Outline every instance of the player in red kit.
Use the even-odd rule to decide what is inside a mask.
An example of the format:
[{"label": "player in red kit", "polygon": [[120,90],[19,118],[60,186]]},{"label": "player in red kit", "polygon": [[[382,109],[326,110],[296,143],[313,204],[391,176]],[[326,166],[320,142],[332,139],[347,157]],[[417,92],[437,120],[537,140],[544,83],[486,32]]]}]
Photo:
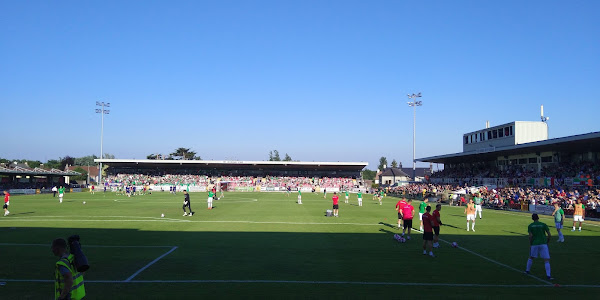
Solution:
[{"label": "player in red kit", "polygon": [[395,208],[398,213],[398,229],[403,229],[403,223],[402,210],[407,203],[405,199],[404,198],[397,202]]},{"label": "player in red kit", "polygon": [[433,232],[433,228],[434,224],[433,217],[430,213],[431,209],[431,205],[426,207],[426,213],[422,216],[423,226],[424,224],[423,241],[423,255],[427,255],[427,250],[429,250],[429,256],[434,257],[436,257],[435,256],[432,251]]},{"label": "player in red kit", "polygon": [[9,203],[10,197],[10,195],[8,191],[4,191],[4,195],[5,195],[4,199],[4,203],[3,207],[4,211],[4,216],[7,216],[10,212],[8,210]]},{"label": "player in red kit", "polygon": [[338,211],[339,207],[338,203],[339,197],[338,197],[336,192],[335,191],[332,198],[333,202],[333,213],[335,217],[338,217]]},{"label": "player in red kit", "polygon": [[406,204],[402,209],[402,214],[404,226],[402,236],[404,236],[405,232],[407,233],[407,237],[406,238],[410,240],[410,235],[412,227],[412,222],[413,218],[414,208],[412,205],[412,200],[410,199],[409,198]]}]

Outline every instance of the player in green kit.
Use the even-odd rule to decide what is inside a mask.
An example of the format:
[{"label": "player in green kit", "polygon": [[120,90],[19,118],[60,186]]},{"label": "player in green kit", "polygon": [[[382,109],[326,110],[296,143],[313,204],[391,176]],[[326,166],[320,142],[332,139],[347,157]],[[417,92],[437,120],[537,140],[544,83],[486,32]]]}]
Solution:
[{"label": "player in green kit", "polygon": [[430,205],[428,203],[429,199],[427,198],[425,198],[419,205],[419,211],[420,227],[420,231],[423,231],[423,222],[422,217],[424,214],[426,210],[426,207]]},{"label": "player in green kit", "polygon": [[382,206],[382,202],[384,195],[384,190],[382,190],[384,189],[380,190],[378,198],[380,206],[381,204]]},{"label": "player in green kit", "polygon": [[302,190],[298,189],[298,199],[297,203],[300,204],[302,204],[302,200],[301,191]]},{"label": "player in green kit", "polygon": [[528,227],[530,247],[530,256],[527,262],[526,273],[529,274],[533,263],[533,259],[539,257],[545,260],[545,265],[546,275],[548,280],[552,280],[555,279],[551,277],[550,258],[548,247],[548,243],[551,237],[550,233],[549,228],[545,223],[539,222],[539,217],[537,214],[533,214],[532,217],[533,222]]},{"label": "player in green kit", "polygon": [[481,194],[477,194],[474,198],[473,200],[475,204],[475,214],[476,216],[478,211],[479,213],[480,220],[482,217],[482,199]]},{"label": "player in green kit", "polygon": [[215,195],[211,189],[208,194],[208,198],[207,201],[208,205],[208,209],[211,210],[213,207],[213,199]]},{"label": "player in green kit", "polygon": [[362,205],[362,192],[360,191],[359,190],[357,194],[358,200],[358,206],[361,207]]},{"label": "player in green kit", "polygon": [[555,209],[551,216],[554,216],[555,220],[555,228],[557,229],[558,235],[559,237],[558,242],[564,242],[564,237],[561,230],[562,230],[564,221],[564,212],[562,208],[560,208],[559,203],[555,201],[554,206]]},{"label": "player in green kit", "polygon": [[58,188],[59,196],[59,203],[62,203],[65,191],[65,188],[62,186],[60,186],[59,190]]},{"label": "player in green kit", "polygon": [[345,203],[349,203],[349,193],[346,189],[345,194]]}]

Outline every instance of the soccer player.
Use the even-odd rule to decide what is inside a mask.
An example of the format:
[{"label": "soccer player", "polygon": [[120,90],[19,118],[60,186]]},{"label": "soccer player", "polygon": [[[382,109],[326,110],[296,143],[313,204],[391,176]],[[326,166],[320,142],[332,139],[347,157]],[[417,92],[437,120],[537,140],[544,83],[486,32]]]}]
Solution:
[{"label": "soccer player", "polygon": [[347,189],[345,192],[345,203],[349,203],[349,193]]},{"label": "soccer player", "polygon": [[551,276],[550,257],[548,247],[548,243],[551,237],[551,235],[548,227],[545,223],[539,222],[539,217],[535,212],[532,216],[533,223],[528,226],[529,237],[530,247],[530,256],[527,262],[526,273],[529,275],[533,261],[533,259],[539,256],[545,261],[545,265],[546,275],[548,280],[554,280]]},{"label": "soccer player", "polygon": [[420,227],[420,231],[423,231],[423,224],[422,217],[426,210],[426,207],[429,206],[428,203],[429,199],[427,198],[425,198],[419,205],[419,213]]},{"label": "soccer player", "polygon": [[208,194],[208,197],[207,201],[208,205],[208,209],[211,210],[213,205],[213,198],[215,195],[215,194],[211,189]]},{"label": "soccer player", "polygon": [[291,193],[291,188],[289,185],[286,190],[286,196],[289,197]]},{"label": "soccer player", "polygon": [[357,195],[358,201],[358,206],[361,207],[362,207],[362,192],[358,191]]},{"label": "soccer player", "polygon": [[559,207],[559,203],[558,201],[554,203],[554,206],[555,210],[553,211],[552,216],[554,216],[555,220],[555,228],[557,229],[558,237],[559,237],[558,242],[564,242],[564,237],[561,230],[562,230],[564,222],[564,213],[563,209]]},{"label": "soccer player", "polygon": [[325,199],[327,194],[327,190],[325,189],[323,189],[324,195],[323,199],[324,198]]},{"label": "soccer player", "polygon": [[426,212],[423,216],[424,231],[423,234],[423,255],[427,255],[427,250],[429,250],[429,256],[434,257],[436,257],[435,256],[432,251],[433,232],[433,228],[434,224],[433,217],[430,213],[431,209],[431,205],[426,207]]},{"label": "soccer player", "polygon": [[482,207],[481,202],[482,204],[482,198],[480,193],[478,193],[474,199],[473,198],[475,205],[475,215],[476,217],[478,211],[479,213],[479,217],[481,220],[482,216]]},{"label": "soccer player", "polygon": [[338,217],[338,213],[339,205],[338,203],[339,197],[338,197],[336,192],[335,191],[332,198],[333,202],[333,213],[335,217]]},{"label": "soccer player", "polygon": [[472,199],[470,199],[465,209],[465,213],[467,214],[467,231],[469,231],[469,222],[471,219],[472,223],[472,231],[475,232],[474,228],[475,224],[475,208],[474,203]]},{"label": "soccer player", "polygon": [[433,241],[433,248],[440,248],[439,243],[440,224],[441,225],[442,225],[441,216],[440,217],[441,204],[436,204],[436,208],[432,214],[433,218],[433,230],[434,234]]},{"label": "soccer player", "polygon": [[183,207],[182,207],[184,212],[183,216],[184,216],[188,215],[187,211],[186,213],[186,207],[187,207],[189,211],[189,217],[193,215],[193,211],[191,209],[190,198],[188,193],[184,189],[184,196]]},{"label": "soccer player", "polygon": [[384,196],[384,191],[382,188],[379,193],[378,200],[379,200],[379,204],[382,205],[382,201]]},{"label": "soccer player", "polygon": [[577,203],[574,206],[573,223],[573,227],[572,231],[576,231],[576,222],[579,222],[579,230],[581,233],[581,226],[585,216],[585,206],[581,203],[581,199],[577,199]]},{"label": "soccer player", "polygon": [[91,185],[91,189],[90,190],[91,194],[95,194],[95,186],[93,185]]},{"label": "soccer player", "polygon": [[3,207],[4,211],[4,216],[7,216],[10,212],[9,213],[8,208],[9,204],[10,196],[9,192],[5,190],[4,193],[4,203]]},{"label": "soccer player", "polygon": [[64,194],[65,192],[65,188],[62,186],[60,186],[58,190],[59,196],[59,203],[62,203],[63,201]]},{"label": "soccer player", "polygon": [[412,199],[408,199],[407,203],[406,204],[402,209],[403,224],[404,224],[402,236],[404,236],[406,232],[407,234],[407,239],[411,240],[410,239],[410,235],[412,227],[414,208],[412,205]]},{"label": "soccer player", "polygon": [[298,199],[297,203],[300,204],[302,204],[302,198],[301,191],[302,190],[298,189]]},{"label": "soccer player", "polygon": [[395,207],[395,209],[398,213],[398,229],[403,228],[403,222],[402,211],[403,207],[407,204],[404,198],[402,198],[402,199],[398,201]]}]

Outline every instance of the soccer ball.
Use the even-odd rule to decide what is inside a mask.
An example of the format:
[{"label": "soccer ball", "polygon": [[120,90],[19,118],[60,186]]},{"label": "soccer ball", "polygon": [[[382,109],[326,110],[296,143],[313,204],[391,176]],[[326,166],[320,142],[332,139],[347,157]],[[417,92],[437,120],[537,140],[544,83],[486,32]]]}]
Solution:
[{"label": "soccer ball", "polygon": [[458,244],[456,242],[452,242],[451,246],[454,248],[457,248],[458,246]]},{"label": "soccer ball", "polygon": [[84,200],[83,202],[84,206],[86,203]]},{"label": "soccer ball", "polygon": [[166,216],[163,214],[161,214],[161,217],[164,218]]}]

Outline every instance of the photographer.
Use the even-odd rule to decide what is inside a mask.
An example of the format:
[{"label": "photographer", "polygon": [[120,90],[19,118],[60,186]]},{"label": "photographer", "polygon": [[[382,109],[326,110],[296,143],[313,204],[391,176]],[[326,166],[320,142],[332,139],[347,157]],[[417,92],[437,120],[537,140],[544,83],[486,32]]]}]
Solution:
[{"label": "photographer", "polygon": [[55,299],[83,299],[85,296],[85,292],[83,276],[84,272],[78,272],[75,263],[75,255],[68,252],[67,242],[61,238],[53,240],[51,247],[53,254],[59,258],[55,265]]}]

